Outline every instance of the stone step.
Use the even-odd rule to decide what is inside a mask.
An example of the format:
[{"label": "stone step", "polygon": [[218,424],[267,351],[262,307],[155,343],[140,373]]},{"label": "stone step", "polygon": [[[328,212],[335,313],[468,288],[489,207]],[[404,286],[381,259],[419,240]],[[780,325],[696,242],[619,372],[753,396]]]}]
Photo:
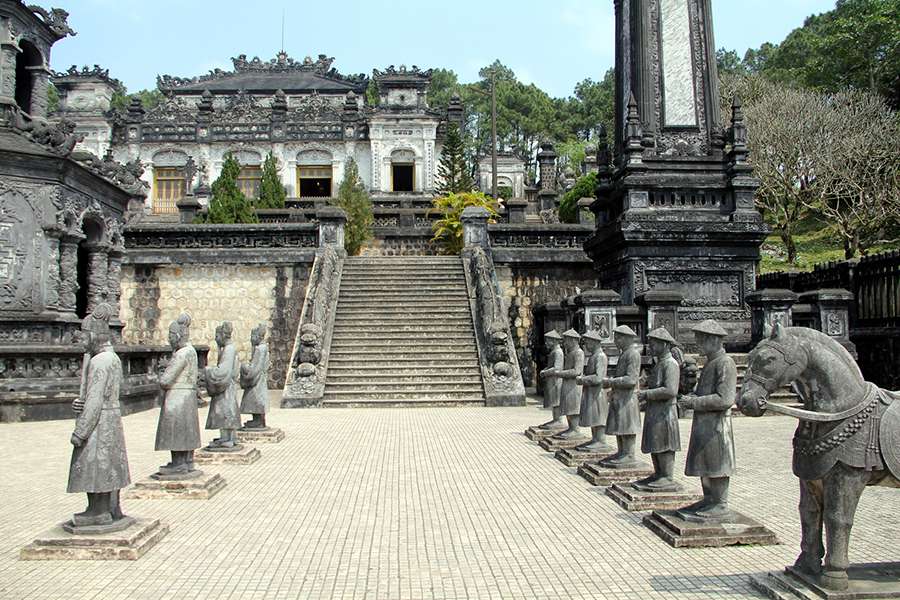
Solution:
[{"label": "stone step", "polygon": [[408,256],[404,257],[375,256],[377,257],[350,257],[346,260],[347,264],[357,265],[364,264],[382,264],[386,263],[403,264],[431,264],[436,263],[449,264],[459,264],[462,260],[457,256],[420,256],[412,257]]},{"label": "stone step", "polygon": [[442,314],[434,313],[426,315],[407,315],[399,314],[383,315],[373,314],[367,315],[363,313],[351,315],[342,315],[339,307],[335,322],[335,327],[347,324],[370,323],[378,322],[391,327],[401,324],[417,325],[420,324],[444,324],[448,327],[452,325],[471,325],[472,322],[470,317],[454,316],[446,316]]},{"label": "stone step", "polygon": [[389,359],[380,359],[366,358],[358,360],[347,356],[331,356],[329,363],[329,372],[332,368],[339,369],[355,370],[384,371],[394,369],[400,370],[405,369],[423,370],[440,369],[466,369],[470,368],[479,369],[478,359],[473,354],[473,358],[455,358],[447,361],[444,357],[420,357]]},{"label": "stone step", "polygon": [[469,380],[464,380],[406,381],[394,379],[388,380],[371,380],[363,382],[342,379],[329,379],[326,383],[326,392],[359,394],[396,392],[405,393],[427,393],[437,389],[447,392],[470,392],[479,393],[482,389],[482,384],[480,378]]},{"label": "stone step", "polygon": [[354,368],[348,365],[337,367],[330,365],[328,373],[329,379],[334,376],[334,381],[342,381],[362,379],[366,381],[383,381],[392,380],[408,382],[413,381],[427,381],[439,377],[445,380],[481,382],[481,373],[477,367],[444,369],[436,368],[416,369],[400,368],[396,366],[376,369],[364,369]]},{"label": "stone step", "polygon": [[451,304],[444,300],[432,300],[428,298],[414,302],[408,302],[401,299],[383,299],[377,304],[364,297],[351,298],[346,296],[339,298],[338,307],[356,312],[364,311],[376,313],[384,311],[395,312],[400,308],[412,313],[419,312],[428,314],[436,312],[460,313],[471,314],[467,298],[454,298]]},{"label": "stone step", "polygon": [[355,338],[376,341],[380,339],[389,340],[425,340],[439,338],[446,340],[458,340],[474,343],[475,337],[472,328],[451,329],[446,327],[439,328],[435,327],[430,330],[413,329],[401,330],[376,326],[367,330],[359,330],[335,329],[332,339],[351,340]]},{"label": "stone step", "polygon": [[456,295],[467,296],[467,287],[463,284],[420,286],[415,286],[405,290],[399,286],[392,286],[385,283],[379,285],[361,286],[341,284],[340,295],[348,295],[365,294],[368,299],[379,297],[391,297],[398,296],[404,298],[438,295]]},{"label": "stone step", "polygon": [[323,401],[323,406],[330,408],[398,408],[402,407],[409,408],[427,407],[472,406],[483,406],[485,402],[484,396],[467,396],[461,395],[453,397],[443,397],[417,396],[413,398],[368,398],[363,400],[355,398],[330,398],[326,395]]},{"label": "stone step", "polygon": [[477,363],[478,357],[474,349],[470,350],[443,351],[439,350],[424,350],[384,352],[361,353],[355,349],[339,349],[331,351],[329,365],[335,359],[345,359],[345,362],[351,362],[356,363],[364,361],[375,362],[384,362],[390,364],[403,360],[430,360],[449,361],[470,360]]},{"label": "stone step", "polygon": [[473,386],[471,390],[456,390],[431,387],[416,391],[410,391],[383,389],[376,392],[365,390],[356,392],[344,391],[336,392],[330,391],[327,384],[324,396],[324,401],[345,402],[392,401],[416,401],[421,402],[457,400],[465,399],[469,401],[484,401],[482,389]]},{"label": "stone step", "polygon": [[[463,322],[460,324],[450,327],[445,324],[436,322],[430,322],[422,324],[408,323],[394,325],[392,330],[400,332],[410,332],[425,331],[439,333],[443,331],[452,332],[474,331],[471,322]],[[384,331],[384,326],[378,319],[378,317],[373,315],[369,323],[343,323],[339,321],[335,324],[334,331],[355,332],[363,333]],[[415,319],[415,315],[407,315],[411,320]]]},{"label": "stone step", "polygon": [[475,354],[471,344],[460,343],[456,344],[398,343],[394,344],[388,343],[375,344],[371,343],[353,343],[343,340],[332,344],[331,353],[352,353],[358,356],[365,356],[394,353],[403,354],[413,354],[417,352],[444,353],[468,353]]}]

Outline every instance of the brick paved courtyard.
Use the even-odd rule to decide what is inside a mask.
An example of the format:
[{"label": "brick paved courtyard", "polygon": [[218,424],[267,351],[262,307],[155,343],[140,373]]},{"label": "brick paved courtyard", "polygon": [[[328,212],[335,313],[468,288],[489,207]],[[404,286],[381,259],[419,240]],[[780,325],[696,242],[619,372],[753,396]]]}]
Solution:
[{"label": "brick paved courtyard", "polygon": [[[9,424],[0,427],[0,450],[4,459],[0,481],[0,599],[138,599],[437,598],[754,598],[745,574],[779,568],[793,560],[798,547],[797,484],[791,473],[788,453],[794,422],[788,418],[735,419],[739,472],[732,484],[732,506],[765,522],[784,542],[778,546],[698,550],[672,549],[640,524],[640,512],[631,515],[523,436],[524,427],[547,420],[544,411],[532,406],[521,408],[456,408],[273,410],[269,420],[288,434],[281,444],[260,444],[262,459],[250,466],[206,467],[225,476],[229,486],[209,501],[131,500],[124,505],[128,514],[163,519],[172,529],[163,541],[137,562],[19,562],[18,550],[50,526],[83,509],[83,496],[65,494],[71,422]],[[873,487],[862,496],[850,555],[853,562],[900,560],[900,495],[894,490]],[[168,458],[152,451],[157,410],[124,418],[133,479],[145,477]],[[682,437],[687,440],[689,421],[682,421]]]}]

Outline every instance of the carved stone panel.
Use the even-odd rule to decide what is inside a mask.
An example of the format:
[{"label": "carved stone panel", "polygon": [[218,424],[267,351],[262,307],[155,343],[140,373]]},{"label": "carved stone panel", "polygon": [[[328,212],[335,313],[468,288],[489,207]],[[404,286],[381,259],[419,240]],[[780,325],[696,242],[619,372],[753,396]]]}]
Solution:
[{"label": "carved stone panel", "polygon": [[671,127],[697,126],[696,103],[695,97],[691,45],[691,33],[688,0],[660,0],[660,22],[662,54],[663,104],[664,126]]},{"label": "carved stone panel", "polygon": [[41,310],[41,268],[44,246],[44,237],[40,222],[40,209],[36,211],[26,195],[34,190],[21,190],[5,185],[0,188],[0,310],[20,312],[24,311]]}]

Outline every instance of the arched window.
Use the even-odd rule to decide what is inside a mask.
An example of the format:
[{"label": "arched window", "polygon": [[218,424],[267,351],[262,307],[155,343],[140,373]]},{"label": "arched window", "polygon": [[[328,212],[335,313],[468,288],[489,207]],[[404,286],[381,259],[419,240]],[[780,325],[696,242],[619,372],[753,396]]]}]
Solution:
[{"label": "arched window", "polygon": [[413,151],[409,150],[394,150],[391,155],[392,190],[395,192],[412,192],[415,188],[415,155]]},{"label": "arched window", "polygon": [[22,111],[30,114],[32,111],[32,97],[34,82],[34,74],[31,68],[43,66],[43,59],[38,49],[30,42],[23,40],[20,43],[21,52],[16,55],[15,72],[15,99],[16,103]]},{"label": "arched window", "polygon": [[332,197],[333,179],[332,154],[324,150],[304,150],[297,155],[297,192],[299,197]]},{"label": "arched window", "polygon": [[231,152],[240,165],[241,169],[239,174],[237,183],[239,188],[246,198],[253,199],[258,198],[261,179],[261,169],[262,159],[260,153],[250,150],[240,150]]},{"label": "arched window", "polygon": [[184,197],[186,184],[185,166],[188,158],[185,153],[174,150],[157,152],[153,157],[153,179],[152,210],[153,214],[172,214],[178,212],[176,202]]}]

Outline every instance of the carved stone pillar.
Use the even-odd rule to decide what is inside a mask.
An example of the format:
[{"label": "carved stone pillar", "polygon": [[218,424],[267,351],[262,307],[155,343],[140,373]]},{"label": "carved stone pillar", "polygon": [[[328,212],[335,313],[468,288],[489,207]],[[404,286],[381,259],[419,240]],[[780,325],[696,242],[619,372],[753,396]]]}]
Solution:
[{"label": "carved stone pillar", "polygon": [[330,246],[335,248],[339,253],[344,251],[345,226],[347,219],[346,214],[341,208],[327,206],[317,210],[316,215],[319,222],[319,247],[322,248]]},{"label": "carved stone pillar", "polygon": [[813,309],[815,328],[838,341],[856,358],[857,354],[855,345],[850,341],[849,318],[850,308],[854,300],[854,294],[844,289],[838,288],[834,289],[820,289],[800,294],[800,301],[811,305]]},{"label": "carved stone pillar", "polygon": [[490,243],[487,228],[487,223],[489,214],[486,208],[471,206],[464,209],[461,218],[463,230],[464,247],[480,247],[489,252],[490,248]]},{"label": "carved stone pillar", "polygon": [[25,67],[31,73],[32,79],[31,100],[30,115],[37,117],[46,117],[48,112],[48,100],[47,93],[49,82],[50,70],[46,67],[42,65],[41,66]]},{"label": "carved stone pillar", "polygon": [[15,105],[15,90],[16,76],[15,71],[16,57],[20,49],[10,34],[8,21],[0,20],[0,104],[11,105]]},{"label": "carved stone pillar", "polygon": [[45,310],[58,310],[60,306],[61,284],[61,269],[60,240],[65,233],[61,226],[55,224],[44,229],[46,244],[46,282],[43,301]]},{"label": "carved stone pillar", "polygon": [[640,295],[635,298],[635,303],[644,307],[646,316],[645,327],[645,332],[648,333],[652,330],[663,326],[675,339],[679,339],[679,309],[685,297],[677,291],[663,289],[661,290],[651,290]]},{"label": "carved stone pillar", "polygon": [[87,277],[88,277],[87,310],[88,313],[92,312],[99,304],[109,301],[108,294],[108,281],[109,245],[102,243],[92,243],[87,246],[88,254]]},{"label": "carved stone pillar", "polygon": [[575,297],[575,303],[578,308],[578,320],[576,329],[583,334],[590,330],[598,331],[605,350],[614,346],[613,337],[613,331],[617,325],[616,314],[621,302],[621,297],[616,291],[604,289],[589,289]]},{"label": "carved stone pillar", "polygon": [[60,251],[59,270],[60,280],[58,305],[60,312],[74,313],[76,309],[76,296],[78,288],[77,273],[77,258],[78,244],[85,236],[70,233],[63,236],[60,241]]},{"label": "carved stone pillar", "polygon": [[111,248],[108,254],[107,281],[108,294],[107,301],[113,308],[116,319],[119,313],[119,306],[121,294],[121,284],[120,279],[122,263],[124,258],[124,251],[120,248]]}]

